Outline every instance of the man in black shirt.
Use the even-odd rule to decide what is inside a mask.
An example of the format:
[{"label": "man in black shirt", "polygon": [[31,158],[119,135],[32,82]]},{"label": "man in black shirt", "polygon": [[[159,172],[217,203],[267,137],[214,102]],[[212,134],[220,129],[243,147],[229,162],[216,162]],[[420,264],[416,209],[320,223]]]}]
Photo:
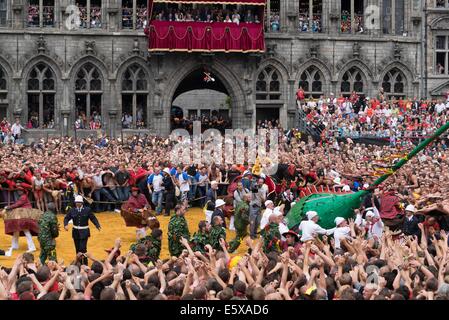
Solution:
[{"label": "man in black shirt", "polygon": [[[64,220],[64,229],[68,232],[68,224],[71,219],[73,221],[72,238],[73,238],[77,254],[80,253],[87,253],[87,246],[88,238],[90,237],[89,220],[91,220],[99,231],[101,230],[101,227],[95,215],[94,215],[89,207],[83,207],[83,196],[75,196],[75,203],[76,207],[71,209],[65,217]],[[87,264],[87,257],[82,258],[83,264]]]},{"label": "man in black shirt", "polygon": [[163,171],[163,175],[164,175],[163,181],[165,200],[165,216],[169,216],[170,214],[170,210],[175,207],[176,203],[174,202],[176,201],[175,194],[175,185],[174,185],[172,177],[171,177],[169,168],[165,168]]},{"label": "man in black shirt", "polygon": [[197,168],[195,164],[193,164],[189,166],[187,170],[187,173],[189,177],[190,185],[189,197],[189,201],[191,201],[194,199],[195,199],[196,194],[197,186],[195,179],[196,178],[194,178],[197,172]]},{"label": "man in black shirt", "polygon": [[121,164],[119,167],[119,169],[115,174],[115,178],[118,184],[117,189],[118,196],[120,201],[127,201],[129,197],[130,189],[129,182],[130,176],[129,172],[125,169],[125,165]]}]

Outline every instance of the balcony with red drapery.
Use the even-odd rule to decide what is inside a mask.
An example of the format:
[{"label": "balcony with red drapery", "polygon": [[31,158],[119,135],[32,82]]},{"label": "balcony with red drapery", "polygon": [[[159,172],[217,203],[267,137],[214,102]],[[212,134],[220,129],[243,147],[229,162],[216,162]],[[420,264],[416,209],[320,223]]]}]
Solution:
[{"label": "balcony with red drapery", "polygon": [[[233,52],[252,53],[265,51],[265,45],[263,19],[265,0],[170,0],[166,1],[160,0],[149,0],[149,7],[150,22],[145,31],[148,37],[149,52],[159,52],[163,51],[176,52]],[[182,21],[171,21],[175,19],[154,19],[153,14],[153,5],[162,3],[177,4],[200,4],[213,5],[220,4],[233,5],[237,4],[255,7],[258,11],[257,20],[250,22],[242,22],[236,23],[232,22],[210,21]]]}]

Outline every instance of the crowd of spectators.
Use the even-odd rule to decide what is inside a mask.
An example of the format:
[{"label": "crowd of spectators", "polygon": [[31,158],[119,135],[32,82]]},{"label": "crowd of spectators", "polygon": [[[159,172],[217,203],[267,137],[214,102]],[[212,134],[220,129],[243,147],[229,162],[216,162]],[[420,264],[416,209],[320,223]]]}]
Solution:
[{"label": "crowd of spectators", "polygon": [[[153,245],[167,239],[159,228],[127,250],[117,238],[104,257],[95,257],[88,251],[89,264],[83,263],[84,256],[78,254],[72,262],[50,261],[42,264],[30,253],[19,255],[11,269],[2,267],[0,273],[0,299],[25,300],[235,300],[449,300],[448,237],[449,202],[448,143],[445,139],[437,141],[364,199],[362,206],[354,211],[354,219],[337,218],[333,229],[324,230],[317,225],[318,219],[314,212],[309,212],[297,231],[285,229],[286,206],[297,198],[300,188],[327,185],[358,190],[372,183],[383,166],[403,157],[414,146],[368,146],[349,142],[323,144],[301,139],[293,130],[280,137],[280,162],[295,165],[300,175],[295,187],[286,189],[282,204],[277,207],[264,197],[263,187],[256,192],[261,201],[261,233],[244,239],[248,252],[237,256],[230,251],[226,232],[231,226],[222,228],[223,219],[219,216],[201,222],[193,236],[188,229],[181,234],[169,226],[169,240],[175,233],[182,248],[180,254],[160,258],[160,249]],[[29,146],[12,145],[2,146],[0,180],[3,197],[14,199],[14,189],[19,186],[36,193],[43,178],[43,191],[56,202],[70,186],[78,185],[86,197],[91,192],[106,200],[125,199],[130,186],[138,186],[143,192],[156,180],[146,179],[165,166],[174,179],[181,180],[184,174],[198,182],[189,186],[188,193],[194,185],[205,190],[208,198],[217,184],[218,172],[225,171],[229,182],[249,168],[252,164],[237,164],[227,167],[199,166],[174,166],[168,162],[171,143],[165,138],[146,136],[122,141],[107,138],[75,140],[68,138],[40,141]],[[243,179],[239,190],[250,196],[234,196],[234,201],[254,201],[254,191],[245,187]],[[174,215],[179,219],[188,219],[186,203],[176,206]],[[395,231],[385,227],[389,219],[403,219]],[[116,205],[100,207],[94,202],[95,211],[113,209]],[[212,239],[221,229],[218,239]]]},{"label": "crowd of spectators", "polygon": [[102,8],[100,7],[96,7],[94,6],[90,7],[90,26],[89,24],[87,7],[77,4],[78,9],[79,7],[80,14],[81,28],[101,28],[102,26]]},{"label": "crowd of spectators", "polygon": [[299,22],[298,31],[303,32],[309,32],[318,33],[322,32],[321,18],[321,14],[315,14],[313,17],[312,21],[310,21],[308,12],[303,12],[299,14]]},{"label": "crowd of spectators", "polygon": [[[147,25],[147,16],[148,14],[147,7],[144,5],[141,6],[136,8],[137,9],[136,16],[136,29],[144,29]],[[125,28],[133,28],[133,9],[132,7],[130,8],[125,5],[122,9],[122,27]]]},{"label": "crowd of spectators", "polygon": [[[342,11],[341,16],[341,24],[340,28],[342,33],[351,33],[352,31],[352,21],[350,12],[346,11]],[[360,13],[355,15],[354,20],[354,32],[358,33],[362,33],[364,32],[363,19],[363,15],[364,14]]]},{"label": "crowd of spectators", "polygon": [[331,93],[328,97],[323,96],[315,100],[300,100],[300,109],[306,113],[306,122],[324,132],[323,136],[355,138],[364,137],[388,138],[393,145],[409,138],[421,138],[426,137],[437,128],[449,120],[449,100],[441,99],[437,100],[409,99],[384,99],[382,93],[376,98],[363,97],[353,92],[348,98],[341,95],[337,97]]},{"label": "crowd of spectators", "polygon": [[188,117],[184,117],[180,116],[172,115],[172,129],[185,129],[192,134],[193,130],[193,125],[194,121],[201,121],[201,128],[202,132],[208,129],[216,129],[223,133],[224,133],[225,129],[229,129],[233,127],[230,119],[225,118],[220,115],[213,115],[209,116],[205,115],[199,116],[196,115]]},{"label": "crowd of spectators", "polygon": [[258,15],[254,13],[254,11],[250,9],[235,10],[225,9],[216,9],[212,7],[204,6],[196,9],[187,8],[181,9],[167,9],[155,10],[154,15],[154,20],[163,21],[194,22],[222,22],[240,24],[240,22],[249,23],[260,23],[260,19]]}]

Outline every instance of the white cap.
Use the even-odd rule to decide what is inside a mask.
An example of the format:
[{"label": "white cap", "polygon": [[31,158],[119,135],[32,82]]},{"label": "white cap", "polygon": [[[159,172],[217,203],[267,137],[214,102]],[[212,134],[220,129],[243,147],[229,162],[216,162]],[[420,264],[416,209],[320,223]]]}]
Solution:
[{"label": "white cap", "polygon": [[370,210],[371,211],[367,211],[366,213],[366,217],[374,217],[375,216],[374,212]]},{"label": "white cap", "polygon": [[163,171],[165,173],[170,174],[170,172],[169,168],[164,168]]},{"label": "white cap", "polygon": [[315,211],[308,211],[306,214],[306,215],[309,221],[310,220],[311,220],[319,214]]},{"label": "white cap", "polygon": [[264,204],[265,206],[266,207],[271,204],[273,204],[273,201],[269,200],[267,200],[267,202],[266,200]]},{"label": "white cap", "polygon": [[216,200],[215,204],[215,208],[217,208],[226,204],[222,199],[217,199],[219,200]]},{"label": "white cap", "polygon": [[75,195],[75,203],[83,203],[84,201],[82,196],[81,195],[77,195],[76,197]]},{"label": "white cap", "polygon": [[332,181],[336,184],[340,184],[341,182],[341,178],[339,177],[337,177]]},{"label": "white cap", "polygon": [[369,184],[367,183],[366,182],[363,186],[363,189],[365,189],[369,188]]},{"label": "white cap", "polygon": [[342,189],[342,191],[347,192],[351,191],[350,186],[349,185],[345,185]]},{"label": "white cap", "polygon": [[416,211],[416,209],[414,205],[410,204],[405,208],[405,211],[407,211],[415,213]]},{"label": "white cap", "polygon": [[341,223],[345,221],[345,219],[341,217],[337,217],[337,219],[336,217],[334,221],[336,224],[336,226],[339,226]]}]

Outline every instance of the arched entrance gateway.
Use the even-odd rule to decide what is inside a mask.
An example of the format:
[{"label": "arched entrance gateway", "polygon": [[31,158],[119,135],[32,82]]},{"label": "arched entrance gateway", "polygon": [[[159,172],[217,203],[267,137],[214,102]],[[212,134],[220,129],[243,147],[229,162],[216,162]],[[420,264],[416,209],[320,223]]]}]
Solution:
[{"label": "arched entrance gateway", "polygon": [[163,121],[155,120],[154,124],[157,130],[163,134],[169,134],[171,130],[182,127],[183,128],[193,120],[202,120],[202,127],[203,131],[211,126],[211,121],[220,125],[212,127],[219,129],[232,128],[241,128],[245,129],[251,127],[252,117],[245,112],[247,103],[241,82],[235,73],[230,70],[217,60],[213,60],[207,63],[199,63],[193,57],[190,61],[176,62],[172,76],[163,83],[161,105],[164,116]]},{"label": "arched entrance gateway", "polygon": [[212,72],[206,67],[199,67],[188,74],[181,82],[173,95],[170,116],[171,129],[183,128],[192,133],[193,125],[193,121],[201,121],[203,131],[212,127],[222,131],[232,127],[232,98],[226,86],[219,75]]}]

